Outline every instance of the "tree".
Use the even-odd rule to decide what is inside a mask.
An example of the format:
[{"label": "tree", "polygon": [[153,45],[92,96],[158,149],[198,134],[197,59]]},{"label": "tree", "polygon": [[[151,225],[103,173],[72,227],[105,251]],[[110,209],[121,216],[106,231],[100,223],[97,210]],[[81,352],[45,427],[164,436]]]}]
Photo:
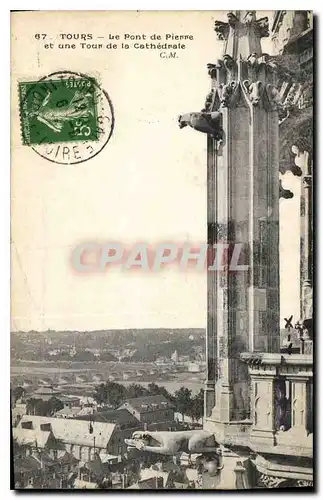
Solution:
[{"label": "tree", "polygon": [[43,414],[39,412],[42,401],[41,399],[33,398],[29,398],[31,399],[27,400],[26,407],[26,413],[29,415],[40,415]]},{"label": "tree", "polygon": [[119,384],[112,382],[108,382],[107,384],[108,398],[107,400],[108,404],[109,404],[115,408],[122,404],[123,402],[126,398],[126,391],[125,387],[120,384]]},{"label": "tree", "polygon": [[160,393],[160,386],[153,382],[148,384],[148,390],[151,396],[152,395],[159,395]]},{"label": "tree", "polygon": [[133,383],[129,386],[126,388],[127,399],[140,397],[149,395],[149,391],[144,387],[141,385]]},{"label": "tree", "polygon": [[102,383],[100,385],[95,387],[95,392],[93,393],[93,397],[98,404],[101,405],[107,402],[107,393],[106,384]]},{"label": "tree", "polygon": [[74,357],[73,360],[74,361],[91,362],[96,361],[96,357],[95,356],[92,352],[83,350],[85,351],[83,351],[77,352]]},{"label": "tree", "polygon": [[52,416],[58,411],[64,408],[63,404],[57,397],[52,397],[47,401],[41,400],[43,399],[30,398],[27,402],[26,410],[27,414],[31,415],[48,416]]},{"label": "tree", "polygon": [[64,408],[64,403],[63,405],[62,401],[55,397],[53,397],[48,401],[49,405],[49,409],[50,415],[54,415],[57,412]]},{"label": "tree", "polygon": [[12,388],[11,392],[12,404],[13,402],[14,406],[18,399],[20,399],[24,396],[26,392],[24,388],[20,386],[19,386]]},{"label": "tree", "polygon": [[175,396],[170,393],[164,386],[160,386],[159,389],[159,394],[163,396],[167,399],[172,403],[175,404],[176,402]]},{"label": "tree", "polygon": [[100,353],[100,360],[102,361],[106,361],[108,362],[113,361],[117,361],[117,358],[112,354],[108,351],[105,350]]},{"label": "tree", "polygon": [[192,403],[191,394],[192,396],[192,391],[187,388],[182,387],[177,391],[176,391],[174,395],[176,408],[182,415],[182,418],[184,422],[184,416],[189,414],[189,411]]},{"label": "tree", "polygon": [[119,406],[127,399],[153,395],[162,395],[172,403],[177,403],[176,398],[168,392],[164,386],[159,386],[154,383],[150,383],[147,389],[142,385],[134,383],[127,388],[122,385],[115,382],[105,382],[95,387],[95,392],[93,393],[93,397],[97,403],[101,405],[106,404],[115,408]]},{"label": "tree", "polygon": [[125,387],[120,384],[113,382],[106,382],[105,384],[101,383],[100,385],[95,388],[95,392],[93,395],[94,399],[100,404],[107,404],[115,408],[121,405],[126,398],[127,400],[127,391]]},{"label": "tree", "polygon": [[192,419],[193,421],[197,421],[201,419],[203,415],[204,411],[204,392],[202,388],[197,395],[196,395],[192,398],[190,406],[188,410],[188,414]]},{"label": "tree", "polygon": [[167,390],[164,386],[160,386],[153,382],[148,385],[148,390],[150,395],[161,395],[163,396],[171,402],[174,403],[176,402],[175,397],[167,391]]}]

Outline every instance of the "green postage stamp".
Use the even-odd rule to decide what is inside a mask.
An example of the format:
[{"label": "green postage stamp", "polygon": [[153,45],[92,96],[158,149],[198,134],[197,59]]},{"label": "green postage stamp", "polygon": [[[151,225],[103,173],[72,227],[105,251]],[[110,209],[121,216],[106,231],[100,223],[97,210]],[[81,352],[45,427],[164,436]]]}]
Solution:
[{"label": "green postage stamp", "polygon": [[88,78],[73,78],[19,83],[20,110],[23,145],[34,145],[76,141],[97,141],[99,137],[98,116],[94,81]]},{"label": "green postage stamp", "polygon": [[114,115],[112,103],[107,92],[97,82],[95,78],[79,73],[68,71],[60,71],[51,74],[37,81],[18,82],[21,135],[23,145],[28,146],[42,157],[55,163],[66,165],[81,163],[90,160],[102,151],[109,141],[112,135],[114,127]]}]

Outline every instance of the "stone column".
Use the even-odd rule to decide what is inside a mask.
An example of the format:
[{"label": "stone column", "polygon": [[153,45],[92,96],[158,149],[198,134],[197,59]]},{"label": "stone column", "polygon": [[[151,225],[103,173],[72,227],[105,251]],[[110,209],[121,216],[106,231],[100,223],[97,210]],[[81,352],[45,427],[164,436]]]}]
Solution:
[{"label": "stone column", "polygon": [[299,438],[307,434],[306,428],[307,426],[307,388],[308,378],[304,378],[296,377],[294,378],[290,376],[289,379],[291,383],[291,431]]},{"label": "stone column", "polygon": [[296,325],[300,332],[302,344],[302,353],[307,354],[312,353],[313,343],[313,328],[312,324],[313,310],[313,216],[312,207],[313,203],[312,196],[312,155],[309,151],[311,147],[312,132],[311,121],[309,118],[309,124],[305,130],[306,134],[305,139],[302,135],[302,129],[296,132],[299,136],[297,141],[299,146],[293,145],[291,149],[295,157],[295,161],[302,177],[300,207],[300,300],[300,321]]},{"label": "stone column", "polygon": [[279,433],[277,440],[279,445],[293,447],[297,446],[304,449],[309,448],[312,452],[313,441],[312,426],[310,421],[311,417],[310,411],[311,409],[312,401],[310,401],[310,396],[313,396],[311,388],[311,381],[308,376],[301,376],[289,374],[287,378],[291,386],[291,427],[287,432]]},{"label": "stone column", "polygon": [[[212,271],[208,271],[207,276],[207,291],[208,289],[207,302],[208,311],[207,320],[206,345],[206,367],[207,371],[206,376],[204,417],[209,417],[215,404],[215,383],[217,378],[216,355],[217,333],[216,313],[217,309],[216,304],[216,294],[215,294],[217,279],[217,274]],[[217,184],[216,154],[218,143],[210,136],[207,137],[207,177],[208,181],[207,188],[207,237],[208,245],[213,245],[216,240],[215,230],[216,214],[215,194]]]},{"label": "stone column", "polygon": [[280,354],[245,353],[240,357],[248,365],[251,382],[251,414],[252,426],[250,434],[250,443],[254,451],[259,451],[265,448],[275,445],[276,420],[277,404],[277,383],[278,367],[280,363]]},{"label": "stone column", "polygon": [[[288,396],[290,411],[290,428],[282,432],[279,430],[276,435],[277,445],[283,447],[294,449],[294,455],[296,448],[299,455],[307,454],[312,455],[312,416],[313,394],[313,360],[312,355],[299,355],[286,356],[285,361],[279,367],[280,374],[286,381],[287,386],[289,386]],[[287,448],[284,452],[287,453]]]},{"label": "stone column", "polygon": [[240,353],[245,352],[277,352],[279,348],[279,185],[278,92],[275,85],[276,79],[275,69],[268,56],[262,53],[260,39],[268,34],[268,18],[256,19],[255,11],[238,11],[228,14],[228,23],[215,21],[215,29],[219,38],[226,41],[222,59],[208,66],[212,89],[201,112],[188,113],[179,117],[179,127],[189,126],[208,135],[207,185],[208,189],[208,241],[210,245],[229,244],[229,256],[222,270],[208,268],[208,313],[206,349],[207,353],[207,376],[205,396],[205,427],[224,441],[232,433],[236,436],[242,426],[246,427],[250,411],[249,404],[249,382],[247,366],[240,361]]},{"label": "stone column", "polygon": [[251,433],[251,441],[256,440],[257,444],[261,442],[272,445],[274,444],[275,422],[275,406],[274,402],[275,380],[275,374],[262,373],[264,374],[253,375],[251,376],[254,396],[253,407],[253,427]]},{"label": "stone column", "polygon": [[[214,188],[214,176],[208,176],[208,188],[214,190],[214,197],[208,197],[208,203],[214,205],[207,208],[215,218],[214,242],[241,243],[248,267],[247,271],[232,271],[229,266],[208,281],[208,327],[217,333],[213,337],[217,362],[217,372],[215,405],[211,417],[214,429],[224,436],[249,415],[248,398],[249,392],[247,367],[238,359],[242,351],[274,352],[279,350],[279,169],[278,113],[275,98],[275,75],[261,49],[260,38],[266,35],[267,18],[256,20],[254,13],[242,11],[229,15],[228,29],[221,23],[216,23],[216,30],[225,38],[226,32],[228,36],[222,60],[215,65],[212,74],[214,94],[212,111],[220,110],[222,114],[223,140],[216,158],[216,188]],[[209,430],[213,426],[206,424]]]},{"label": "stone column", "polygon": [[312,186],[311,163],[311,158],[308,152],[304,151],[302,155],[302,170],[303,172],[301,196],[301,309],[302,321],[312,319],[312,258],[313,254],[312,241],[313,236],[312,231]]}]

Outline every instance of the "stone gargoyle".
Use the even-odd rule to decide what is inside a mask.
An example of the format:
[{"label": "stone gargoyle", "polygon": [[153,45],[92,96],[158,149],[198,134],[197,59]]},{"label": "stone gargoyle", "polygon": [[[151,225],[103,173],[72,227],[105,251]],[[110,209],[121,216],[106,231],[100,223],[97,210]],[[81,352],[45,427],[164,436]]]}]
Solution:
[{"label": "stone gargoyle", "polygon": [[125,439],[125,443],[127,444],[129,449],[135,448],[139,450],[162,454],[171,456],[182,453],[193,454],[206,454],[218,456],[220,452],[220,446],[215,439],[214,435],[204,430],[193,430],[191,431],[138,431],[134,432],[131,439]]},{"label": "stone gargoyle", "polygon": [[193,112],[182,115],[180,115],[178,120],[180,129],[184,127],[189,126],[196,130],[207,134],[211,136],[218,141],[222,140],[223,136],[223,130],[221,124],[222,120],[222,116],[221,112],[216,111],[212,112],[205,112]]}]

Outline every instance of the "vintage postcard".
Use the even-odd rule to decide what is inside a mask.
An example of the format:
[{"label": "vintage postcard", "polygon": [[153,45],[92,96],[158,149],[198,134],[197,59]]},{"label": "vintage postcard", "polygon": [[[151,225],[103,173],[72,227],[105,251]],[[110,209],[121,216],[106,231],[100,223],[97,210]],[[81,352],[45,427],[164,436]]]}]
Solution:
[{"label": "vintage postcard", "polygon": [[17,11],[11,13],[11,418],[12,489],[229,490],[313,488],[313,229],[312,206],[313,130],[313,16],[312,11]]}]

